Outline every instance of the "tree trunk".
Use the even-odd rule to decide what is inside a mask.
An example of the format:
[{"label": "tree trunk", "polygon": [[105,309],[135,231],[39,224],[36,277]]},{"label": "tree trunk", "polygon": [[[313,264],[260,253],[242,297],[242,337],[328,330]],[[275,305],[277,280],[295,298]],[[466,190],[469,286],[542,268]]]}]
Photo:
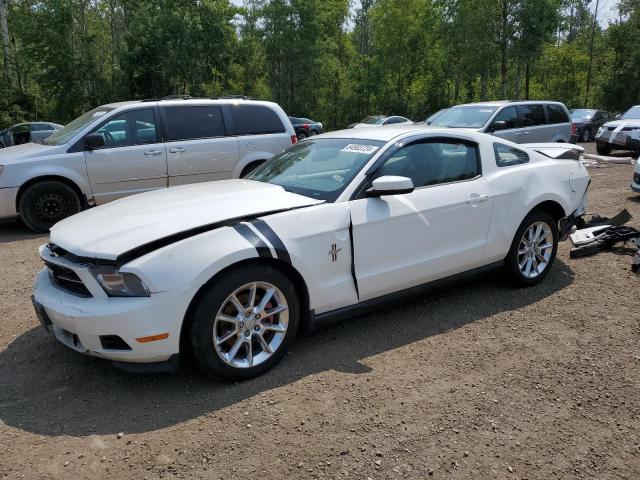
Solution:
[{"label": "tree trunk", "polygon": [[483,101],[487,100],[488,96],[488,89],[487,74],[486,70],[481,73],[480,82],[480,100]]},{"label": "tree trunk", "polygon": [[515,98],[516,100],[520,100],[521,96],[520,91],[520,77],[521,69],[520,64],[518,61],[516,66],[515,85]]},{"label": "tree trunk", "polygon": [[12,88],[16,88],[16,80],[13,67],[10,43],[10,38],[8,24],[9,4],[9,0],[0,0],[0,29],[2,42],[4,65],[4,77],[9,86]]},{"label": "tree trunk", "polygon": [[507,73],[508,69],[507,62],[507,57],[508,37],[507,33],[508,21],[508,7],[507,0],[501,0],[501,34],[500,43],[501,71],[500,69],[501,77],[501,91],[502,99],[507,99]]},{"label": "tree trunk", "polygon": [[530,66],[531,68],[530,61],[526,62],[525,71],[525,99],[528,100],[530,99]]}]

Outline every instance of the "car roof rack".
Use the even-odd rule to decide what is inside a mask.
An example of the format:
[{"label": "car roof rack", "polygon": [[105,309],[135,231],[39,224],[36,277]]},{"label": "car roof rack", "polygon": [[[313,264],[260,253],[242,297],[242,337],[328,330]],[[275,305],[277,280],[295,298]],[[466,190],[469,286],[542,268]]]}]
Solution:
[{"label": "car roof rack", "polygon": [[184,100],[201,99],[224,100],[251,100],[253,99],[245,95],[228,95],[213,97],[195,97],[188,95],[168,95],[163,97],[159,97],[149,98],[141,100],[141,102],[154,102],[166,100]]},{"label": "car roof rack", "polygon": [[211,97],[209,98],[214,99],[227,99],[246,100],[251,100],[251,98],[245,95],[223,95],[225,96]]}]

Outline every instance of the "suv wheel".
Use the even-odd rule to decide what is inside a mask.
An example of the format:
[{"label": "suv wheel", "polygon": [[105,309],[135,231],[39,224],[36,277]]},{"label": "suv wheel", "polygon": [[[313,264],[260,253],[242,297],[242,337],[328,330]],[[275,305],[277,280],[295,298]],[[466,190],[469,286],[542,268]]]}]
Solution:
[{"label": "suv wheel", "polygon": [[300,315],[298,297],[294,286],[287,276],[270,266],[252,265],[227,272],[206,287],[193,312],[189,338],[193,357],[198,368],[206,374],[232,381],[248,379],[263,373],[275,365],[283,356],[296,336]]},{"label": "suv wheel", "polygon": [[533,210],[523,221],[517,231],[508,254],[505,260],[505,267],[515,284],[519,286],[531,286],[541,282],[548,273],[555,259],[559,238],[557,225],[552,216],[542,210]]},{"label": "suv wheel", "polygon": [[580,137],[580,141],[585,143],[589,141],[590,139],[590,130],[587,128],[586,128],[581,132]]},{"label": "suv wheel", "polygon": [[299,131],[297,134],[297,138],[299,141],[303,140],[308,137],[307,136],[306,132],[302,131]]},{"label": "suv wheel", "polygon": [[596,149],[598,154],[603,155],[608,155],[611,153],[612,149],[610,145],[604,142],[596,142]]},{"label": "suv wheel", "polygon": [[20,197],[18,208],[23,223],[30,229],[39,233],[46,233],[50,227],[59,221],[80,211],[82,207],[80,199],[74,190],[66,184],[56,181],[44,181],[29,186]]}]

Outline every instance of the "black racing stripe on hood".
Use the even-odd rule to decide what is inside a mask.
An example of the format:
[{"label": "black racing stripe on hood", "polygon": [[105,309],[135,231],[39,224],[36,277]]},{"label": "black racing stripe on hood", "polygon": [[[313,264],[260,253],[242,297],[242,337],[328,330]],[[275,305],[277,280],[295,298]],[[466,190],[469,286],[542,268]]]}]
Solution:
[{"label": "black racing stripe on hood", "polygon": [[134,248],[121,254],[116,258],[115,262],[119,267],[151,252],[193,236],[220,228],[230,226],[234,226],[244,221],[250,221],[260,217],[271,215],[297,209],[304,208],[311,205],[304,205],[296,207],[288,208],[265,212],[229,219],[222,221],[204,225],[176,233],[147,243]]}]

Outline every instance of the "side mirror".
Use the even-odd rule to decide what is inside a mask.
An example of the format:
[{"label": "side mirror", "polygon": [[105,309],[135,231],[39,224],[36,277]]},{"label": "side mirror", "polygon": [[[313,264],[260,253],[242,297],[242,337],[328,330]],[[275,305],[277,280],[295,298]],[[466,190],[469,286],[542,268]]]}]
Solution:
[{"label": "side mirror", "polygon": [[372,182],[372,187],[366,191],[368,197],[379,197],[385,195],[395,195],[411,193],[415,188],[411,179],[407,177],[386,175],[388,176],[383,176],[376,179]]},{"label": "side mirror", "polygon": [[85,137],[85,147],[91,150],[99,148],[105,145],[105,136],[101,133],[92,133]]},{"label": "side mirror", "polygon": [[496,121],[490,126],[489,131],[489,132],[493,132],[507,129],[507,122],[505,121]]}]

